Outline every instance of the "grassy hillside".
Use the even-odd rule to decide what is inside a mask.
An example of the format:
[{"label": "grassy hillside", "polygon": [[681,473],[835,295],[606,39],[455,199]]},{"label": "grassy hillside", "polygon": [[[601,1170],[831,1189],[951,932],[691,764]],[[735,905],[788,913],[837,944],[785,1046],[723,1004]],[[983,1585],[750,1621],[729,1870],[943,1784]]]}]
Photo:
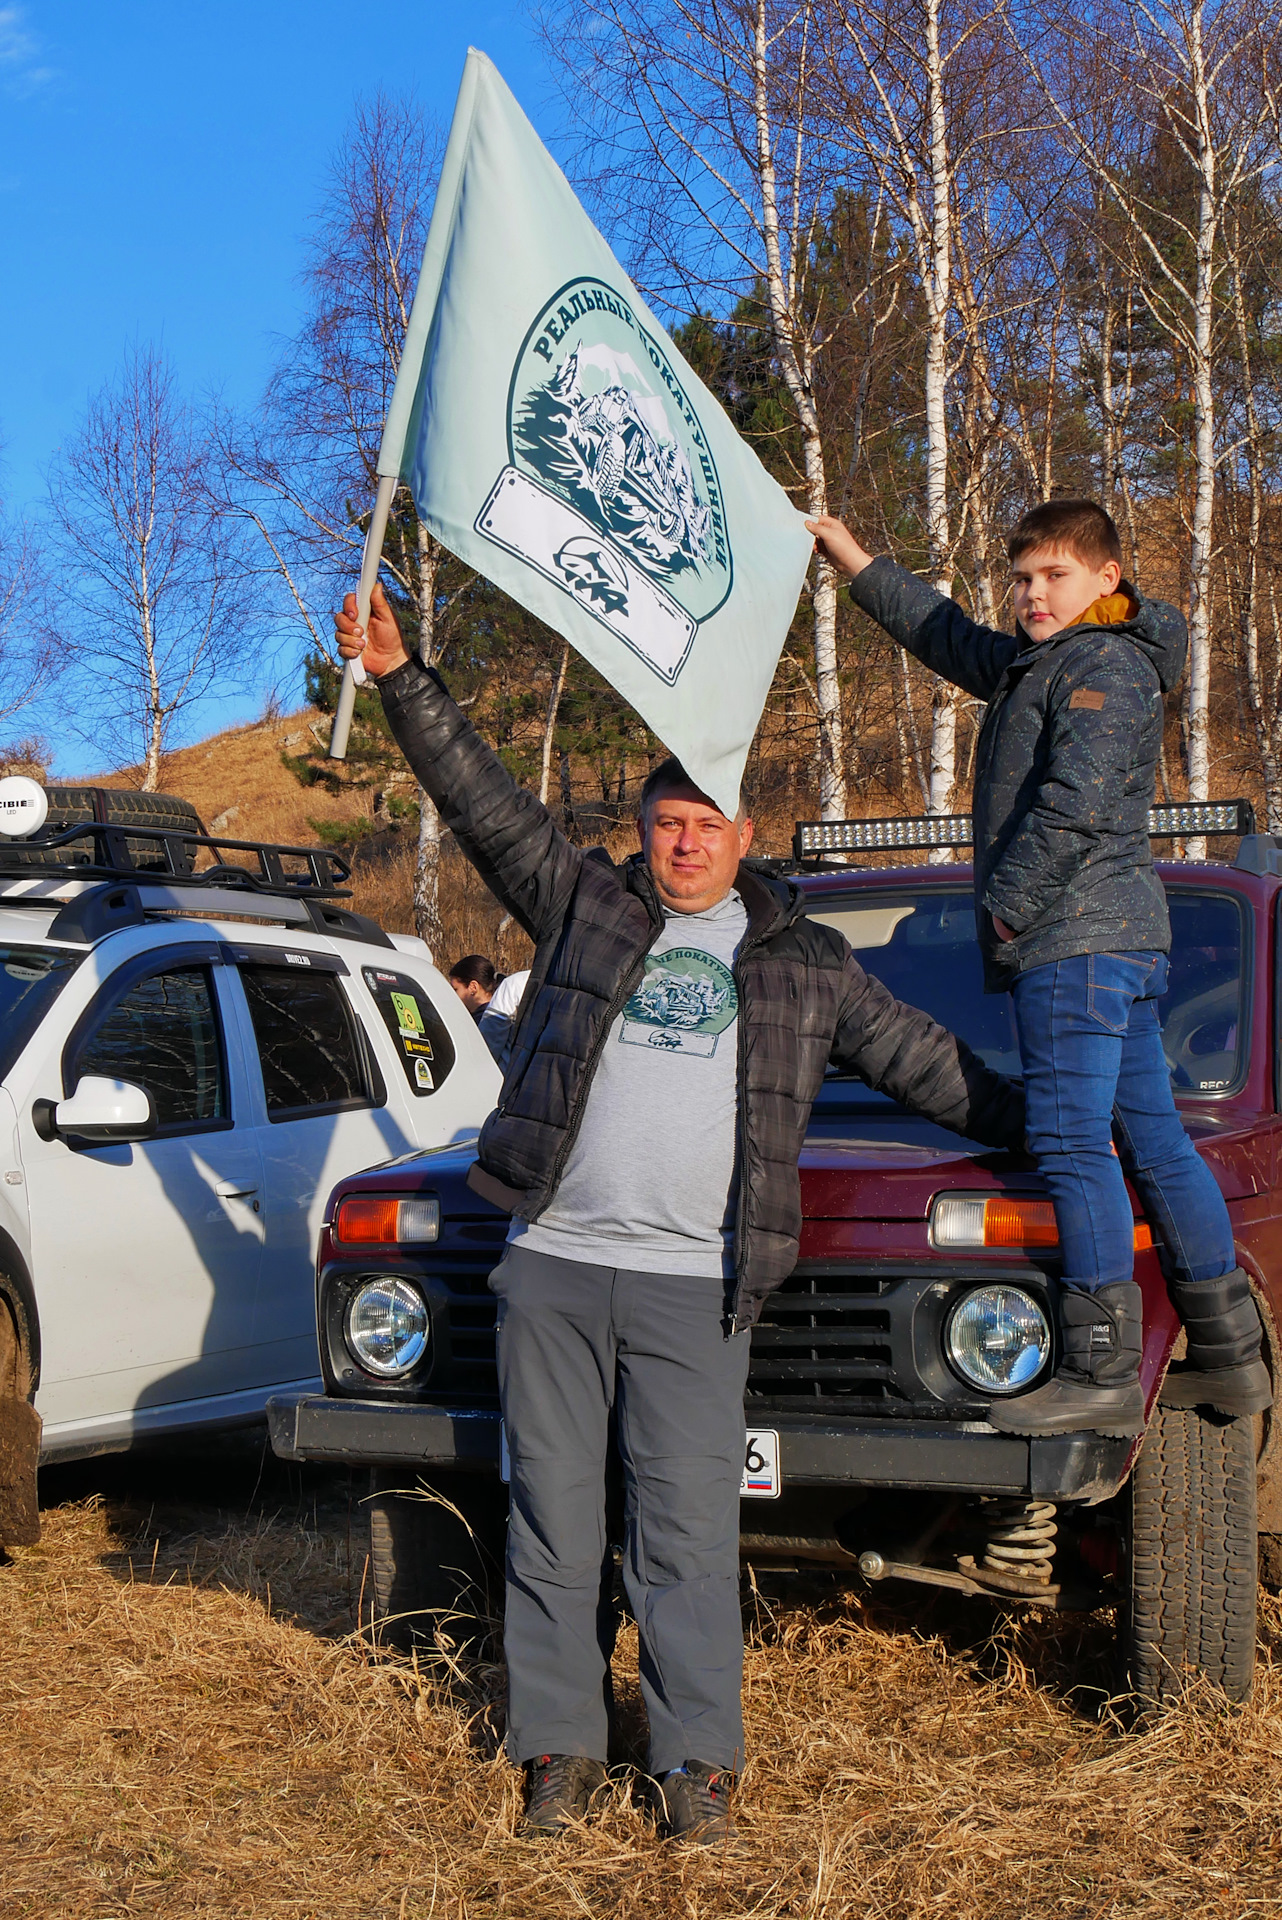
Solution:
[{"label": "grassy hillside", "polygon": [[[193,803],[209,831],[235,838],[301,845],[325,843],[353,856],[352,906],[376,918],[391,931],[413,932],[412,892],[417,832],[414,820],[391,823],[374,817],[375,793],[343,766],[324,759],[329,729],[328,716],[306,709],[289,715],[231,729],[165,757],[161,788]],[[525,963],[530,948],[516,927],[499,931],[503,912],[447,837],[443,855],[441,905],[446,937],[444,953],[435,957],[447,966],[464,952],[485,952],[508,971]],[[129,768],[96,778],[96,784],[120,789],[139,785],[141,769]]]}]

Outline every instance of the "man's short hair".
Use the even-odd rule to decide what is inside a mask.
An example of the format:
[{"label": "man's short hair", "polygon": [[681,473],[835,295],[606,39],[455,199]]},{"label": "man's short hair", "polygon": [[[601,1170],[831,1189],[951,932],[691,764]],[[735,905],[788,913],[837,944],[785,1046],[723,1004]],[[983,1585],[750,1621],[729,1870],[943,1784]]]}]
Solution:
[{"label": "man's short hair", "polygon": [[1111,561],[1122,566],[1122,549],[1117,527],[1111,516],[1096,502],[1082,498],[1062,498],[1041,503],[1023,515],[1010,535],[1007,547],[1008,559],[1013,563],[1030,551],[1043,547],[1066,551],[1097,572]]},{"label": "man's short hair", "polygon": [[[677,757],[669,756],[650,772],[642,786],[639,803],[639,813],[648,820],[649,808],[658,797],[686,790],[701,795],[703,791],[692,778]],[[741,822],[750,817],[751,809],[746,783],[741,788],[739,809],[736,818]]]},{"label": "man's short hair", "polygon": [[464,986],[478,984],[484,992],[492,994],[502,977],[488,958],[478,953],[461,957],[450,969],[448,978]]}]

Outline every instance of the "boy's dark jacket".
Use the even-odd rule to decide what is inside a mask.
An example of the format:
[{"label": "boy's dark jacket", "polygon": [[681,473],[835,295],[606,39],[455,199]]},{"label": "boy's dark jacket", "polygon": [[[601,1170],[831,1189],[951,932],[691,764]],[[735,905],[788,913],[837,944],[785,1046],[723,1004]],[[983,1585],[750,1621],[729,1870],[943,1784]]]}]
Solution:
[{"label": "boy's dark jacket", "polygon": [[[573,847],[533,794],[519,786],[450,697],[438,677],[412,662],[381,678],[380,692],[394,734],[412,768],[485,881],[537,945],[531,973],[519,1010],[500,1101],[482,1129],[470,1184],[526,1221],[537,1218],[552,1199],[581,1123],[594,1071],[611,1022],[635,986],[663,916],[648,870],[638,855],[615,867],[603,850]],[[830,1058],[907,1105],[962,1134],[995,1146],[1022,1146],[1024,1121],[1022,1090],[989,1069],[963,1042],[864,973],[841,934],[806,917],[800,889],[740,867],[737,883],[749,920],[734,969],[740,997],[735,1319],[755,1320],[765,1296],[795,1267],[801,1221],[798,1158],[814,1100]],[[663,1116],[656,1115],[655,1152],[661,1151]]]},{"label": "boy's dark jacket", "polygon": [[[928,667],[988,704],[976,750],[973,809],[976,915],[988,991],[1003,991],[1018,972],[1085,952],[1169,951],[1170,929],[1163,889],[1153,867],[1148,825],[1163,730],[1163,693],[1179,682],[1188,635],[1182,614],[1123,585],[1116,606],[1099,604],[1087,619],[1040,643],[995,631],[973,622],[957,604],[883,555],[850,582],[855,603]],[[991,925],[996,914],[1018,937],[1001,943]]]}]

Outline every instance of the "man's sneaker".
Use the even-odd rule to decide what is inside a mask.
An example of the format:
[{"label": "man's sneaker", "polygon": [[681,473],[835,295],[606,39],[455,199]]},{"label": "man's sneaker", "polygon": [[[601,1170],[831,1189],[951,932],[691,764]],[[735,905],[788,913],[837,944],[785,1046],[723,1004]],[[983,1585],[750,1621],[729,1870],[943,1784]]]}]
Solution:
[{"label": "man's sneaker", "polygon": [[533,1836],[555,1835],[565,1829],[571,1822],[586,1817],[593,1796],[606,1782],[606,1767],[597,1760],[575,1755],[549,1754],[532,1759],[526,1766],[528,1794],[522,1830]]},{"label": "man's sneaker", "polygon": [[713,1847],[727,1840],[733,1833],[729,1804],[735,1781],[731,1773],[691,1759],[683,1767],[669,1772],[659,1784],[669,1837]]}]

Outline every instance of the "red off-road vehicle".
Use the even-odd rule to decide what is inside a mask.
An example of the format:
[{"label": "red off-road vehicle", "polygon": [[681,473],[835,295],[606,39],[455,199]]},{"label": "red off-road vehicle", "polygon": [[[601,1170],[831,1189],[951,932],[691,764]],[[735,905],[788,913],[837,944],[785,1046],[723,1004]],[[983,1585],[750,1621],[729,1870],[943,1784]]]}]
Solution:
[{"label": "red off-road vehicle", "polygon": [[[1194,1668],[1236,1699],[1249,1692],[1254,1659],[1258,1527],[1267,1571],[1282,1537],[1282,1472],[1272,1418],[1240,1421],[1162,1404],[1163,1380],[1184,1345],[1151,1229],[1135,1206],[1135,1275],[1145,1295],[1144,1383],[1150,1416],[1143,1442],[1084,1435],[1029,1439],[998,1433],[986,1419],[992,1400],[1031,1389],[1056,1362],[1057,1238],[1053,1211],[1031,1163],[969,1145],[834,1072],[818,1098],[801,1164],[804,1223],[798,1264],[755,1328],[745,1410],[743,1553],[754,1563],[846,1567],[853,1578],[914,1582],[1036,1606],[1117,1608],[1122,1688],[1148,1703],[1170,1697]],[[342,1182],[332,1194],[318,1256],[318,1314],[325,1396],[272,1403],[272,1442],[283,1457],[364,1463],[372,1469],[371,1562],[376,1609],[393,1622],[458,1603],[465,1586],[500,1561],[505,1500],[488,1274],[501,1255],[508,1220],[466,1188],[471,1144],[406,1157]],[[1234,864],[1163,862],[1173,929],[1170,988],[1161,1005],[1165,1047],[1182,1116],[1228,1201],[1241,1265],[1253,1276],[1275,1377],[1282,1304],[1281,840],[1253,833],[1249,807],[1157,809],[1153,832],[1227,831],[1242,836]],[[1020,1071],[1010,999],[983,994],[968,866],[953,864],[803,871],[810,913],[843,931],[868,971],[967,1039],[995,1068]],[[854,852],[967,843],[968,821],[902,820],[798,828],[797,867]],[[448,1505],[410,1498],[417,1480],[446,1494]]]}]

